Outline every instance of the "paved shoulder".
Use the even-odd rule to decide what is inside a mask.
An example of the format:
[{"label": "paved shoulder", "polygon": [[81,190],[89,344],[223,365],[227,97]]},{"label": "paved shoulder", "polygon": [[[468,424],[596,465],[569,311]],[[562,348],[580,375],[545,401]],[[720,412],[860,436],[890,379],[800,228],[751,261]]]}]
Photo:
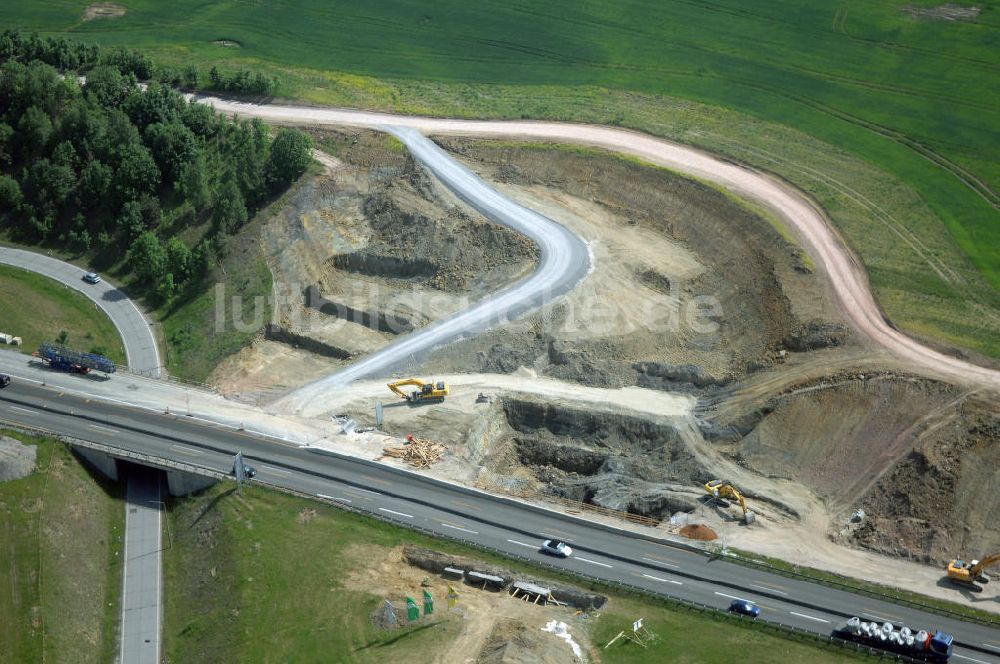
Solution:
[{"label": "paved shoulder", "polygon": [[104,282],[92,285],[82,281],[86,271],[68,263],[30,251],[4,247],[0,249],[0,263],[22,268],[48,277],[75,289],[96,303],[109,317],[118,330],[124,343],[128,366],[131,370],[159,378],[161,364],[157,344],[149,322],[131,299],[119,289]]}]

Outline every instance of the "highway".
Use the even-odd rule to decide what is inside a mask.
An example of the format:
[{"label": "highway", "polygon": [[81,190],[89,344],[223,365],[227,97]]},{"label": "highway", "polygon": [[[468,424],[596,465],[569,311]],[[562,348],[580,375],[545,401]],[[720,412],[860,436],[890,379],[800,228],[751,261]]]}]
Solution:
[{"label": "highway", "polygon": [[[735,597],[753,600],[763,608],[761,618],[827,635],[837,621],[853,615],[953,633],[957,643],[954,662],[1000,664],[1000,628],[962,621],[729,562],[580,519],[442,482],[422,475],[355,458],[337,455],[177,416],[87,399],[20,379],[0,393],[0,421],[44,429],[161,458],[230,472],[234,453],[240,449],[259,472],[258,479],[443,536],[471,541],[506,553],[555,564],[569,571],[613,582],[623,582],[662,594],[723,608]],[[544,537],[564,539],[574,547],[574,555],[565,561],[545,557],[536,550]]]},{"label": "highway", "polygon": [[591,271],[592,263],[589,249],[582,239],[558,223],[503,196],[430,140],[412,128],[388,126],[381,128],[400,139],[417,161],[460,198],[491,220],[509,227],[532,239],[540,249],[540,263],[532,274],[516,283],[477,302],[465,309],[414,332],[353,363],[342,370],[293,391],[274,404],[278,411],[293,412],[334,389],[364,377],[390,375],[394,368],[410,362],[436,347],[464,337],[472,336],[488,328],[505,322],[525,312],[550,303],[576,286]]},{"label": "highway", "polygon": [[[66,262],[29,251],[0,246],[0,262],[34,272],[50,278],[78,291],[92,301],[106,313],[121,335],[129,368],[133,371],[153,377],[159,377],[161,364],[157,343],[150,324],[135,304],[124,292],[105,281],[91,285],[82,280],[86,271]],[[16,330],[0,330],[8,333],[17,334]]]}]

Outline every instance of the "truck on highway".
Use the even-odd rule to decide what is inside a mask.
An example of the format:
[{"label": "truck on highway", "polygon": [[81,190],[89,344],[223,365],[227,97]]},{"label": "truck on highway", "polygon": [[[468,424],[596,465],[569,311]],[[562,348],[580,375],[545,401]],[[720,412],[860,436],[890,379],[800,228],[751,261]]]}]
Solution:
[{"label": "truck on highway", "polygon": [[932,634],[926,630],[916,630],[903,626],[897,629],[890,623],[867,622],[857,617],[853,617],[839,624],[832,632],[833,637],[853,642],[935,664],[946,664],[951,658],[953,647],[953,636],[937,630]]},{"label": "truck on highway", "polygon": [[116,365],[106,357],[93,353],[86,353],[47,343],[43,343],[33,355],[41,359],[54,369],[71,373],[86,374],[92,370],[96,370],[108,374],[115,373]]}]

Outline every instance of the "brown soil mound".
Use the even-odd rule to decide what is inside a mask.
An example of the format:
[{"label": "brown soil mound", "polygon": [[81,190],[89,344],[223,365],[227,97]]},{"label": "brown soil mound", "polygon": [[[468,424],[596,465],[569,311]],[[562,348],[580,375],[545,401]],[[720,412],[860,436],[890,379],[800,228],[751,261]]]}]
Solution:
[{"label": "brown soil mound", "polygon": [[122,5],[113,3],[95,3],[88,6],[85,10],[83,17],[84,21],[106,18],[115,18],[125,15],[126,11],[126,7]]},{"label": "brown soil mound", "polygon": [[690,539],[705,541],[711,541],[717,539],[717,535],[713,529],[703,524],[690,524],[682,527],[679,532],[683,536]]}]

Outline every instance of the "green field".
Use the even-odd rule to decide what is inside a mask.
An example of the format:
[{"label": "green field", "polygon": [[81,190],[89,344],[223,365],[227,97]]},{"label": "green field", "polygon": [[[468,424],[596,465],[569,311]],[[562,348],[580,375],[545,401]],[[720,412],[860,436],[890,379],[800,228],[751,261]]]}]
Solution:
[{"label": "green field", "polygon": [[[253,662],[387,662],[408,659],[435,662],[443,647],[463,634],[463,620],[448,611],[440,596],[429,628],[416,627],[389,632],[374,627],[370,615],[384,601],[377,591],[367,592],[348,586],[347,577],[365,570],[399,544],[416,544],[538,574],[524,564],[306,500],[250,486],[239,496],[228,482],[171,504],[168,519],[170,545],[164,552],[165,594],[164,650],[168,660],[188,663],[226,661]],[[661,639],[647,651],[628,643],[600,652],[604,663],[661,661],[700,662],[840,662],[849,657],[845,651],[787,639],[733,620],[674,608],[663,602],[593,588],[610,597],[609,603],[588,621],[574,620],[572,630],[589,630],[592,642],[601,646],[640,614]],[[587,581],[557,574],[558,580],[587,587]],[[372,582],[389,586],[392,598],[398,590],[389,578]],[[459,584],[458,594],[481,592]],[[548,618],[541,607],[537,617],[540,627]]]},{"label": "green field", "polygon": [[5,265],[0,265],[0,309],[3,313],[0,331],[22,337],[23,343],[20,349],[27,354],[36,350],[42,341],[53,342],[62,331],[67,332],[66,345],[83,351],[100,350],[118,364],[125,364],[124,348],[120,336],[109,318],[92,302],[77,291],[45,277]]},{"label": "green field", "polygon": [[121,18],[81,21],[86,2],[8,3],[0,8],[2,23],[47,33],[144,48],[163,62],[224,68],[261,68],[281,76],[280,95],[319,102],[455,115],[558,118],[623,124],[711,149],[783,176],[818,198],[865,262],[878,295],[893,320],[913,333],[1000,358],[1000,160],[1000,88],[991,84],[1000,69],[1000,3],[987,1],[974,21],[944,21],[916,17],[903,7],[929,3],[799,2],[742,3],[737,0],[653,2],[462,3],[451,0],[435,3],[217,2],[162,3],[139,0]]},{"label": "green field", "polygon": [[36,470],[26,478],[0,483],[0,573],[4,580],[0,594],[0,661],[28,664],[38,662],[111,662],[117,650],[116,631],[120,616],[121,570],[121,543],[125,514],[119,486],[95,481],[64,444],[47,438],[34,438],[7,431],[0,432],[37,447]]}]

